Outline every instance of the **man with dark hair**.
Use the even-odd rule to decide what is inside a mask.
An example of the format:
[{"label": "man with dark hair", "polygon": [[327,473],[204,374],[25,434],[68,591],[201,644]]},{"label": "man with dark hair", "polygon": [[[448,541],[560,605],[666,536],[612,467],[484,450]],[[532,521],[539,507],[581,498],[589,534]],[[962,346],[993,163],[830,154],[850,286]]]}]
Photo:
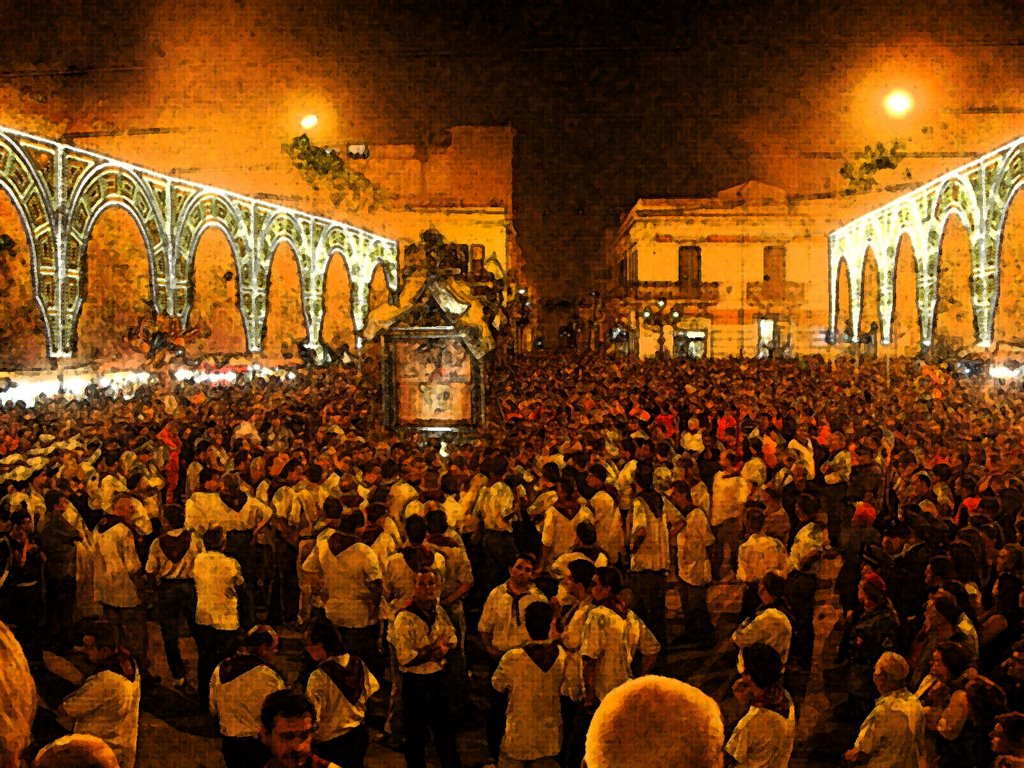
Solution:
[{"label": "man with dark hair", "polygon": [[548,641],[554,611],[548,603],[534,602],[525,609],[525,623],[531,640],[524,647],[509,650],[502,657],[491,679],[492,688],[508,695],[505,732],[501,743],[499,764],[511,768],[543,768],[557,765],[554,759],[561,749],[562,723],[560,708],[560,692],[564,677],[566,654],[557,644]]},{"label": "man with dark hair", "polygon": [[432,733],[442,768],[459,768],[461,764],[456,744],[454,727],[446,694],[447,657],[457,642],[456,633],[446,613],[438,604],[439,579],[432,570],[426,569],[416,574],[413,600],[396,615],[389,630],[389,637],[398,665],[404,714],[406,741],[405,756],[407,768],[426,768],[426,741],[428,728]]},{"label": "man with dark hair", "polygon": [[725,747],[726,754],[738,765],[788,766],[794,744],[796,716],[792,699],[782,686],[783,661],[775,649],[762,643],[754,643],[741,649],[740,654],[744,671],[733,687],[734,696],[747,711],[737,724]]},{"label": "man with dark hair", "polygon": [[634,658],[638,653],[642,658],[640,664],[642,674],[650,673],[661,647],[654,635],[634,612],[630,610],[622,595],[623,587],[621,574],[614,567],[596,568],[590,591],[594,605],[584,625],[580,653],[583,660],[584,702],[588,710],[593,711],[599,702],[614,688],[632,678]]},{"label": "man with dark hair", "polygon": [[[758,596],[762,604],[754,616],[743,621],[732,635],[732,640],[741,650],[746,647],[755,643],[767,644],[776,650],[784,665],[787,661],[792,637],[792,623],[784,605],[785,578],[775,573],[767,573],[758,584]],[[738,669],[743,674],[743,655],[740,653]]]},{"label": "man with dark hair", "polygon": [[214,526],[203,534],[203,543],[206,551],[195,556],[193,572],[197,596],[195,623],[198,658],[198,694],[201,707],[205,708],[208,704],[210,678],[216,665],[232,652],[240,627],[238,604],[238,589],[244,582],[240,565],[235,559],[224,554],[226,539],[223,529]]},{"label": "man with dark hair", "polygon": [[58,711],[58,716],[73,732],[93,735],[103,739],[113,750],[122,768],[134,768],[137,745],[141,691],[140,669],[132,656],[118,643],[116,627],[104,622],[95,624],[83,632],[83,649],[94,670],[77,690],[64,699]]},{"label": "man with dark hair", "polygon": [[174,682],[175,689],[186,690],[186,670],[179,646],[181,619],[185,619],[195,636],[195,623],[197,600],[194,579],[194,566],[196,558],[203,550],[202,541],[198,535],[184,527],[185,514],[180,504],[168,504],[163,511],[168,530],[162,532],[150,548],[145,571],[155,583],[156,588],[157,614],[166,657]]},{"label": "man with dark hair", "polygon": [[60,491],[50,490],[45,495],[47,525],[39,532],[40,544],[45,554],[47,634],[57,648],[63,650],[69,643],[77,590],[77,543],[83,541],[83,535],[69,520],[66,514],[70,506],[68,495]]},{"label": "man with dark hair", "polygon": [[305,695],[286,690],[269,694],[263,702],[260,714],[260,738],[270,754],[270,759],[266,764],[266,768],[340,768],[335,764],[316,756],[312,752],[313,737],[316,731],[316,719],[314,706]]},{"label": "man with dark hair", "polygon": [[316,711],[317,727],[314,751],[321,757],[335,761],[346,768],[363,768],[369,737],[365,721],[367,701],[379,688],[377,680],[358,657],[345,652],[344,645],[336,627],[326,620],[316,620],[305,630],[306,651],[317,665],[306,685],[306,692]]},{"label": "man with dark hair", "polygon": [[[315,589],[323,600],[326,617],[337,627],[346,646],[367,662],[375,650],[380,633],[380,604],[383,587],[383,578],[378,557],[370,547],[360,541],[358,529],[362,523],[362,516],[357,513],[342,513],[337,521],[337,530],[319,539],[302,566],[303,571],[313,577]],[[332,505],[325,504],[325,510],[331,510]]]},{"label": "man with dark hair", "polygon": [[[525,645],[530,640],[523,619],[526,608],[531,604],[546,599],[533,582],[537,565],[537,558],[529,553],[519,553],[509,571],[508,581],[492,589],[485,602],[478,624],[480,639],[493,664],[497,663],[508,650]],[[500,694],[491,695],[491,707],[487,716],[487,736],[489,752],[492,758],[498,758],[505,721],[505,702]]]},{"label": "man with dark hair", "polygon": [[257,625],[246,634],[241,651],[217,665],[210,680],[209,706],[211,714],[218,717],[222,752],[227,768],[245,768],[265,762],[267,754],[258,737],[260,728],[259,707],[268,694],[285,689],[284,680],[274,666],[278,648],[278,636],[270,626]]}]

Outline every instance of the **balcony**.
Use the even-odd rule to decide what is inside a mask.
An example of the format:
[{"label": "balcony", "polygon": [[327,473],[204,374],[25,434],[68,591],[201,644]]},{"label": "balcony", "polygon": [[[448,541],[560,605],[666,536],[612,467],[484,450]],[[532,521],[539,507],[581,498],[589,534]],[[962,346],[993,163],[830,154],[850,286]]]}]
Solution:
[{"label": "balcony", "polygon": [[649,281],[640,283],[631,283],[626,290],[626,294],[629,298],[647,301],[654,301],[661,299],[671,303],[680,303],[693,305],[700,308],[704,308],[717,304],[720,300],[720,287],[718,282],[684,283],[673,281],[667,281],[657,282]]},{"label": "balcony", "polygon": [[755,305],[763,311],[769,311],[781,309],[791,310],[800,306],[805,303],[806,284],[792,281],[767,281],[747,282],[747,304]]}]

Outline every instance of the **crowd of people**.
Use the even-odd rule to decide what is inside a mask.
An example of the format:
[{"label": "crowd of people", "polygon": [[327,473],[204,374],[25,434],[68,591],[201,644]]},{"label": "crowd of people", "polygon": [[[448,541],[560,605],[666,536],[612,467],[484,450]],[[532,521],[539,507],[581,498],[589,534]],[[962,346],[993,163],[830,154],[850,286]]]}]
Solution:
[{"label": "crowd of people", "polygon": [[[47,652],[79,660],[84,682],[56,708],[73,741],[49,746],[35,758],[46,767],[75,749],[129,768],[136,764],[140,703],[156,685],[174,688],[216,718],[226,766],[364,766],[371,735],[367,717],[379,707],[384,743],[403,752],[407,766],[425,766],[431,743],[442,766],[461,766],[457,726],[472,721],[481,696],[489,762],[499,766],[787,766],[796,747],[797,723],[811,669],[838,668],[849,699],[828,716],[861,724],[835,763],[878,766],[1024,766],[1024,502],[1022,393],[1018,385],[962,378],[914,359],[863,363],[821,360],[631,360],[599,356],[523,356],[489,372],[488,423],[447,443],[380,428],[380,377],[371,360],[361,370],[313,369],[221,387],[162,380],[126,395],[95,389],[84,399],[17,404],[0,413],[0,616],[18,642],[0,633],[5,673],[41,674]],[[672,676],[670,647],[735,656],[738,721],[723,724],[720,703]],[[14,765],[28,735],[16,725],[20,702],[9,696],[0,716],[0,765]],[[823,592],[842,609],[836,652],[813,628]],[[278,664],[282,634],[301,635],[305,662],[297,677]],[[743,591],[738,615],[727,619],[714,601],[722,584]],[[158,632],[171,679],[159,679],[148,650]],[[194,669],[181,651],[190,636],[198,652]],[[671,591],[678,595],[678,621],[665,615]],[[690,725],[667,728],[684,711]]]}]

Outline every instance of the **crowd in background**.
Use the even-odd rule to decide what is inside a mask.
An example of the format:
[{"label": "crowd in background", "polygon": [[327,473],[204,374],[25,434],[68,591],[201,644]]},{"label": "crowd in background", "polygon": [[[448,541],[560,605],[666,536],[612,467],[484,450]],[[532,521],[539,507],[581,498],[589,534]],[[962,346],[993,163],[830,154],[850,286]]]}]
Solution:
[{"label": "crowd in background", "polygon": [[[165,383],[139,387],[130,398],[98,389],[82,400],[57,399],[8,407],[0,416],[0,617],[15,634],[34,674],[44,669],[44,651],[81,659],[86,679],[56,710],[69,731],[102,738],[123,768],[135,765],[140,700],[159,684],[194,699],[218,721],[226,765],[363,765],[371,732],[366,719],[379,707],[385,743],[404,752],[408,766],[424,766],[430,741],[444,767],[461,765],[455,725],[470,718],[482,679],[488,752],[497,766],[581,765],[594,712],[635,677],[671,674],[670,647],[736,656],[739,721],[716,727],[676,734],[676,743],[719,738],[706,764],[788,766],[808,677],[814,665],[841,668],[848,699],[831,716],[862,724],[840,759],[850,764],[901,766],[1024,766],[1024,682],[1022,396],[1019,386],[957,376],[914,359],[869,363],[769,360],[648,361],[553,355],[521,357],[487,375],[493,401],[484,427],[445,443],[382,431],[377,369],[302,369],[295,378],[257,379],[223,387]],[[814,616],[825,589],[842,609],[837,653],[814,633]],[[296,679],[278,669],[280,636],[301,634],[306,663]],[[716,598],[723,584],[743,590],[737,617],[726,627]],[[149,651],[160,644],[171,679],[158,680]],[[286,725],[295,725],[294,749],[273,740]],[[190,670],[181,649],[193,637],[199,661]],[[589,768],[628,763],[587,753]],[[665,616],[672,592],[678,596],[678,622]],[[636,761],[644,746],[623,737]]]}]

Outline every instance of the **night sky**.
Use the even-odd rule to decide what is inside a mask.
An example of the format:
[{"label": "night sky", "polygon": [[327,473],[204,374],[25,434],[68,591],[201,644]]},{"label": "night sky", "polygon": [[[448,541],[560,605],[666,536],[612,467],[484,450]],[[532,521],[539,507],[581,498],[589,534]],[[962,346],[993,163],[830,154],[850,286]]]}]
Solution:
[{"label": "night sky", "polygon": [[[677,0],[671,3],[538,3],[286,2],[282,0],[76,1],[3,3],[1,86],[19,97],[21,111],[36,109],[54,119],[62,112],[70,128],[88,130],[92,123],[130,129],[175,118],[201,128],[206,113],[230,110],[250,97],[267,115],[291,93],[310,87],[338,106],[337,140],[367,136],[379,141],[416,141],[453,124],[510,124],[517,130],[514,190],[516,226],[532,279],[579,278],[589,274],[605,232],[639,197],[702,195],[755,177],[772,183],[775,170],[815,157],[815,171],[798,175],[802,191],[822,190],[838,157],[867,141],[893,138],[891,129],[868,130],[856,104],[858,83],[887,67],[889,78],[910,71],[932,76],[933,120],[963,152],[991,148],[957,127],[958,114],[1021,115],[1024,31],[1018,2],[761,2]],[[8,124],[18,118],[8,103]]]}]

